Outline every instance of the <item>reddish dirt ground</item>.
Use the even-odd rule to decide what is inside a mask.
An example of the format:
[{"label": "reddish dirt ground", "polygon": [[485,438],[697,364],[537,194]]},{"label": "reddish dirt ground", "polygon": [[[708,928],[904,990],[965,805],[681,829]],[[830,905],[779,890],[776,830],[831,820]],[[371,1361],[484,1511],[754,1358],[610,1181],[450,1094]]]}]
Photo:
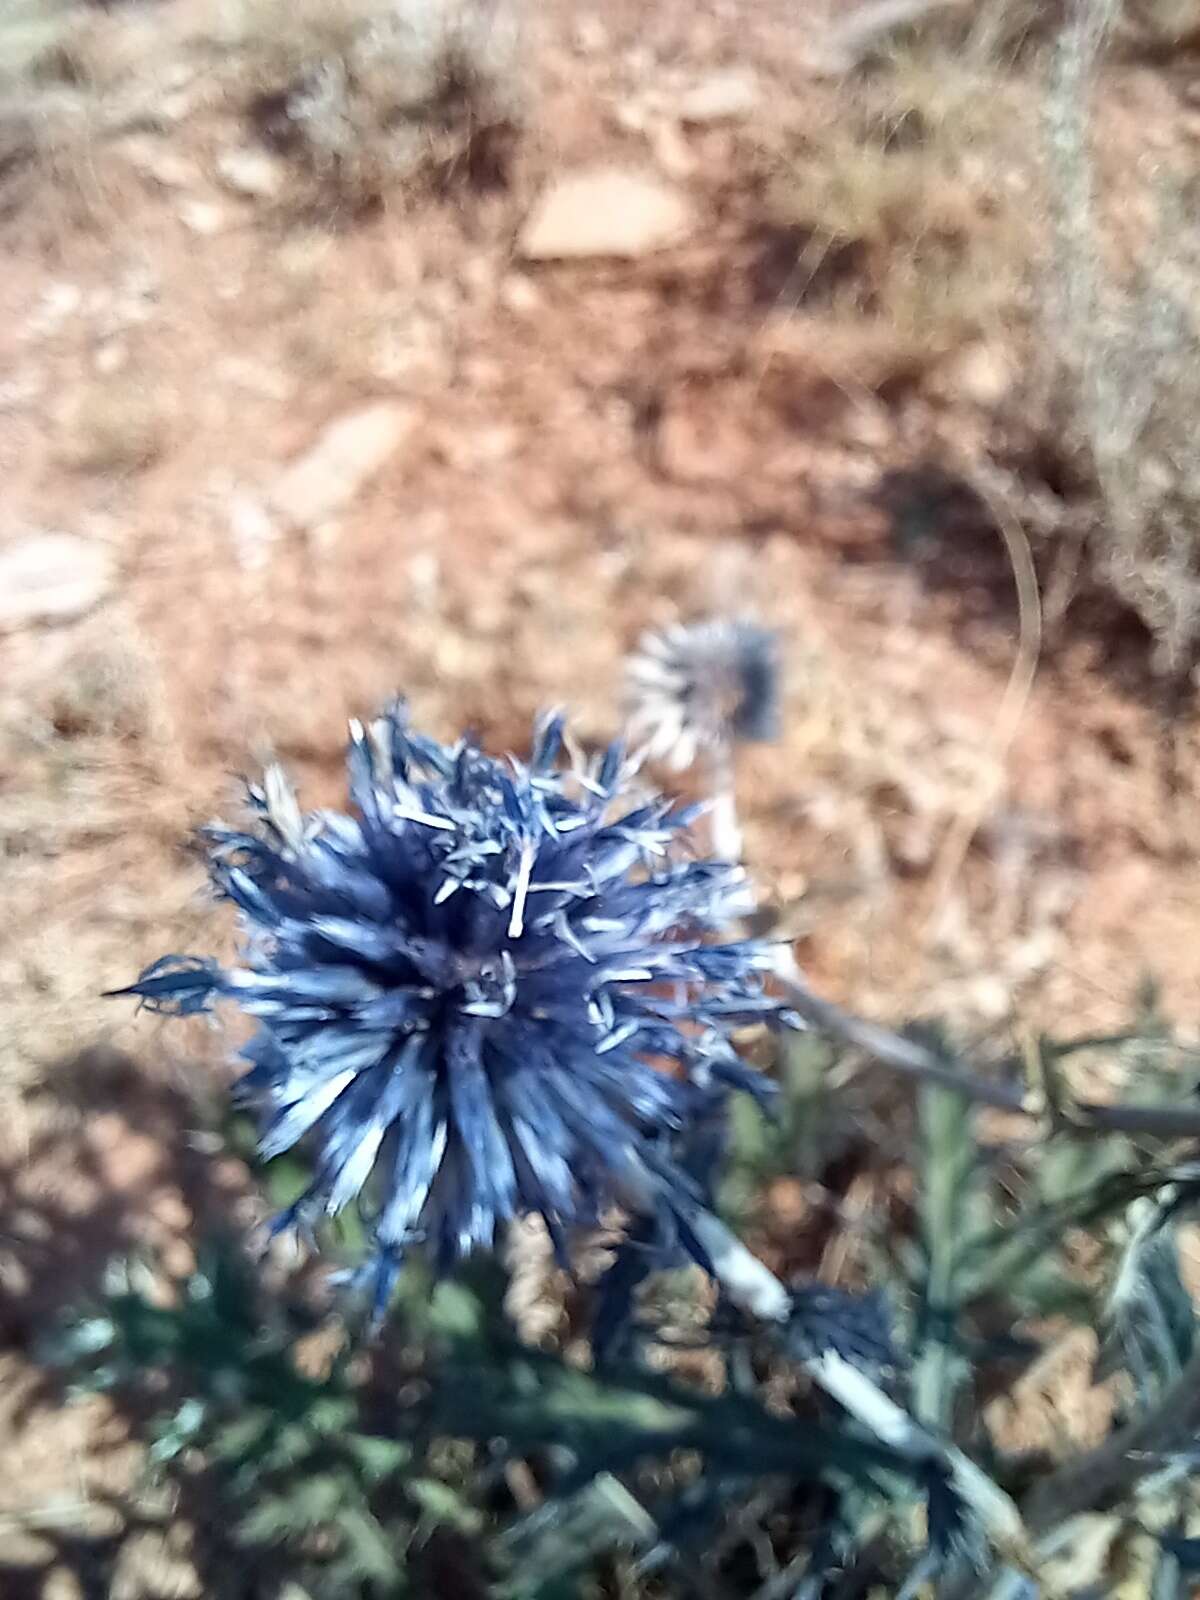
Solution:
[{"label": "reddish dirt ground", "polygon": [[[954,496],[922,490],[916,546],[898,536],[901,481],[953,434],[966,450],[989,434],[990,403],[932,383],[891,396],[833,384],[776,283],[750,174],[780,115],[825,124],[840,89],[805,77],[790,3],[583,7],[559,0],[537,18],[532,115],[508,188],[406,196],[338,229],[221,191],[211,176],[218,152],[245,136],[196,71],[194,108],[159,139],[190,166],[189,195],[221,206],[220,229],[197,234],[180,219],[180,196],[107,149],[73,205],[51,186],[4,217],[0,282],[0,539],[34,528],[81,532],[110,548],[119,578],[105,606],[79,623],[0,637],[0,786],[4,1147],[14,1211],[49,1204],[54,1227],[85,1233],[48,1298],[59,1303],[143,1223],[183,1233],[194,1208],[174,1163],[168,1098],[177,1081],[155,1026],[96,998],[165,949],[205,948],[218,936],[181,843],[192,826],[232,803],[232,779],[273,750],[295,770],[309,802],[337,800],[345,720],[401,690],[435,733],[476,727],[490,746],[520,748],[538,707],[566,703],[589,739],[614,730],[622,657],[644,627],[716,606],[752,610],[783,630],[789,662],[785,737],[746,754],[738,776],[751,865],[788,904],[802,959],[826,992],[880,1018],[946,1014],[966,1028],[1035,1021],[1078,1033],[1127,1021],[1137,980],[1151,973],[1182,1030],[1195,1029],[1200,958],[1194,721],[1161,716],[1138,631],[1125,619],[1074,627],[1046,644],[1010,750],[997,733],[1019,639],[1005,547],[986,519],[948,521]],[[599,158],[670,170],[703,217],[690,241],[639,262],[525,266],[514,248],[521,217],[548,174]],[[302,533],[264,525],[260,511],[280,470],[341,413],[374,399],[399,399],[412,415],[406,442],[337,522]],[[750,122],[648,132],[628,110],[650,84],[734,62],[756,68],[764,91]],[[73,1414],[65,1443],[15,1428],[4,1475],[30,1506],[63,1491],[65,1463],[85,1450],[86,1430]],[[89,406],[154,430],[147,464],[97,470],[77,464]],[[206,14],[179,2],[159,9],[183,54]],[[114,1161],[128,1204],[100,1217],[95,1200],[112,1178],[84,1158]],[[66,1076],[88,1088],[70,1108],[38,1091]],[[102,1064],[127,1051],[107,1112]],[[15,1301],[32,1292],[13,1265]]]}]

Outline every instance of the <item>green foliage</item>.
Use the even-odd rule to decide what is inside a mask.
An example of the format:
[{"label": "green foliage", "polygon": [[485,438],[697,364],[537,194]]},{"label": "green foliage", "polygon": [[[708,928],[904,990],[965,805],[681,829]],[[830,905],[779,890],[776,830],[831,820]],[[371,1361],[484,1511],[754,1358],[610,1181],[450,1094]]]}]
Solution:
[{"label": "green foliage", "polygon": [[[102,1304],[66,1327],[48,1355],[73,1373],[75,1393],[108,1392],[139,1416],[148,1442],[148,1464],[184,1489],[202,1487],[213,1503],[212,1532],[241,1558],[271,1566],[282,1559],[313,1600],[350,1593],[386,1597],[408,1595],[407,1553],[415,1540],[442,1526],[475,1528],[479,1516],[455,1486],[428,1474],[412,1418],[382,1402],[368,1369],[343,1338],[321,1375],[309,1374],[300,1364],[303,1340],[329,1332],[299,1302],[264,1293],[248,1259],[227,1240],[208,1245],[197,1270],[168,1297],[167,1284],[143,1262],[113,1267]],[[430,1306],[425,1332],[438,1327],[437,1309]]]},{"label": "green foliage", "polygon": [[969,1377],[969,1361],[958,1340],[957,1331],[963,1303],[970,1291],[967,1263],[975,1239],[990,1220],[988,1201],[982,1186],[972,1129],[971,1109],[961,1097],[943,1089],[928,1089],[920,1100],[920,1168],[922,1183],[918,1204],[920,1265],[915,1336],[917,1355],[913,1377],[915,1409],[923,1421],[947,1432],[951,1428],[955,1396]]},{"label": "green foliage", "polygon": [[[1072,1320],[1102,1330],[1097,1379],[1118,1384],[1118,1427],[1138,1427],[1172,1399],[1200,1351],[1196,1315],[1180,1261],[1180,1236],[1200,1196],[1200,1167],[1151,1159],[1130,1136],[1083,1134],[1073,1124],[1065,1069],[1075,1055],[1119,1051],[1142,1104],[1179,1098],[1178,1061],[1149,999],[1133,1032],[1100,1040],[1040,1040],[1030,1054],[1051,1112],[1039,1139],[1014,1137],[957,1091],[923,1085],[916,1098],[911,1164],[899,1163],[887,1182],[907,1199],[875,1242],[867,1278],[886,1293],[875,1303],[829,1285],[798,1285],[788,1328],[772,1339],[725,1304],[706,1304],[693,1269],[684,1316],[678,1292],[647,1295],[627,1362],[592,1371],[579,1341],[552,1352],[522,1346],[504,1314],[508,1275],[497,1258],[475,1261],[453,1282],[437,1282],[416,1257],[405,1267],[388,1322],[374,1342],[316,1312],[311,1295],[277,1283],[227,1239],[205,1248],[197,1271],[177,1285],[142,1261],[112,1268],[102,1299],[70,1320],[52,1353],[77,1393],[107,1393],[146,1442],[148,1471],[166,1479],[246,1597],[274,1600],[284,1579],[311,1600],[415,1600],[460,1591],[466,1600],[680,1600],[702,1591],[729,1600],[784,1593],[825,1600],[852,1593],[1042,1598],[1017,1571],[995,1570],[976,1515],[934,1457],[906,1451],[807,1382],[830,1349],[940,1439],[954,1439],[1014,1497],[1027,1492],[1031,1462],[1007,1458],[987,1432],[984,1401],[1007,1391]],[[762,1188],[783,1175],[826,1183],[855,1152],[853,1120],[831,1091],[833,1050],[810,1035],[780,1048],[778,1115],[743,1114],[735,1124],[728,1208],[753,1216]],[[1153,1600],[1186,1595],[1195,1561],[1200,1428],[1183,1429],[1150,1465],[1117,1484],[1101,1525],[1113,1551],[1131,1540]],[[283,1201],[304,1174],[275,1167],[267,1175]],[[1056,1550],[1083,1536],[1071,1517],[1047,1536]],[[703,1367],[689,1371],[685,1354],[702,1345]]]},{"label": "green foliage", "polygon": [[775,1074],[780,1090],[778,1100],[768,1112],[748,1096],[739,1097],[730,1105],[731,1145],[727,1172],[720,1191],[721,1213],[734,1224],[748,1219],[765,1184],[781,1176],[818,1177],[844,1135],[827,1087],[827,1075],[835,1055],[830,1045],[815,1033],[788,1033],[778,1037]]},{"label": "green foliage", "polygon": [[[869,1517],[883,1503],[912,1508],[912,1469],[881,1444],[847,1424],[775,1414],[755,1393],[710,1394],[640,1366],[595,1375],[561,1358],[521,1347],[499,1316],[504,1280],[490,1267],[430,1294],[418,1265],[403,1287],[396,1319],[372,1357],[343,1340],[319,1376],[300,1364],[304,1343],[331,1331],[285,1297],[262,1292],[246,1259],[226,1241],[209,1246],[199,1269],[168,1298],[165,1281],[140,1262],[112,1269],[103,1302],[71,1321],[48,1356],[72,1374],[75,1393],[106,1392],[141,1420],[150,1469],[191,1497],[202,1490],[213,1533],[251,1573],[282,1565],[314,1600],[349,1593],[385,1600],[414,1593],[410,1558],[437,1533],[477,1543],[496,1525],[484,1484],[508,1465],[540,1464],[543,1504],[488,1542],[499,1595],[558,1595],[564,1576],[622,1547],[659,1566],[736,1513],[758,1482],[770,1479]],[[421,1376],[421,1397],[406,1407],[394,1404],[380,1380],[399,1366]]]}]

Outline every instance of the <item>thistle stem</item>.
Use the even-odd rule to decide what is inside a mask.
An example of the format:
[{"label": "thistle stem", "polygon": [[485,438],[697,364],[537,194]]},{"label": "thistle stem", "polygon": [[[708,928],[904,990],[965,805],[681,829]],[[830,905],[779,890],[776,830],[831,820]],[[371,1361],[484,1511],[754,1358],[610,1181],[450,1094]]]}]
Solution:
[{"label": "thistle stem", "polygon": [[[811,1379],[872,1435],[908,1463],[940,1466],[958,1497],[973,1510],[999,1556],[1026,1571],[1034,1570],[1034,1555],[1019,1512],[1010,1497],[952,1443],[923,1427],[864,1373],[835,1352],[828,1350],[799,1362]],[[711,1213],[697,1212],[688,1221],[709,1257],[715,1275],[732,1302],[761,1321],[786,1332],[792,1302],[788,1290],[746,1246]]]},{"label": "thistle stem", "polygon": [[784,1324],[790,1315],[791,1298],[786,1288],[764,1264],[712,1213],[698,1209],[688,1220],[692,1230],[708,1255],[714,1273],[732,1302],[761,1321]]},{"label": "thistle stem", "polygon": [[721,860],[740,865],[744,855],[744,840],[738,814],[733,755],[729,739],[722,738],[713,745],[709,757],[709,781],[712,799],[709,817],[711,848],[714,856]]}]

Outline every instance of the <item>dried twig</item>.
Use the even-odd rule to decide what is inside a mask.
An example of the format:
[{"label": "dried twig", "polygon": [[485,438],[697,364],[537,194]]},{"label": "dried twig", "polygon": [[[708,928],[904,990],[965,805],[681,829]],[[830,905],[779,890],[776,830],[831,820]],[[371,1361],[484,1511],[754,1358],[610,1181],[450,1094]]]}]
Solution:
[{"label": "dried twig", "polygon": [[829,32],[813,49],[809,64],[812,70],[833,75],[852,72],[874,54],[879,47],[898,32],[918,24],[938,12],[962,8],[972,0],[868,0]]},{"label": "dried twig", "polygon": [[1038,1484],[1027,1500],[1027,1515],[1031,1532],[1045,1534],[1076,1515],[1126,1499],[1146,1477],[1161,1470],[1166,1456],[1194,1445],[1200,1426],[1200,1354],[1195,1354],[1153,1409],[1139,1417],[1091,1451],[1068,1462]]},{"label": "dried twig", "polygon": [[1043,624],[1040,590],[1029,538],[1006,497],[964,458],[964,476],[991,514],[1012,568],[1019,613],[1019,642],[991,738],[993,759],[981,786],[951,823],[938,851],[927,892],[926,933],[933,929],[944,912],[954,880],[962,868],[976,834],[1004,781],[1006,765],[1032,693],[1040,656]]},{"label": "dried twig", "polygon": [[[1200,1425],[1200,1353],[1193,1357],[1155,1407],[1088,1452],[1069,1460],[1037,1485],[1022,1506],[1024,1524],[1044,1560],[1062,1545],[1066,1531],[1084,1514],[1127,1500],[1143,1481],[1162,1469],[1165,1457],[1193,1444]],[[943,1600],[968,1600],[991,1591],[990,1573],[975,1571],[964,1574],[945,1591]]]},{"label": "dried twig", "polygon": [[808,985],[788,949],[778,957],[776,973],[782,992],[797,1015],[817,1031],[859,1050],[878,1063],[917,1080],[934,1083],[959,1093],[974,1103],[1029,1116],[1080,1135],[1105,1135],[1121,1132],[1168,1140],[1200,1137],[1200,1105],[1114,1104],[1075,1100],[1060,1108],[1050,1107],[1044,1094],[1018,1083],[989,1079],[973,1073],[954,1057],[884,1027],[856,1017],[814,992]]}]

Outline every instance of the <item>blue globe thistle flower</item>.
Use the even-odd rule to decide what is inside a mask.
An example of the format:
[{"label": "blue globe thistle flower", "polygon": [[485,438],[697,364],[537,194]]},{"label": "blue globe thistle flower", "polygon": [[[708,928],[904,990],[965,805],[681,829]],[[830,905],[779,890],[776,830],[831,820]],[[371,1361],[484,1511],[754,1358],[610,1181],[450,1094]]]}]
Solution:
[{"label": "blue globe thistle flower", "polygon": [[700,753],[726,749],[734,743],[772,741],[779,737],[781,688],[780,644],[777,634],[747,619],[712,618],[645,633],[627,664],[625,694],[628,736],[649,760],[664,761],[678,771],[692,765]]},{"label": "blue globe thistle flower", "polygon": [[684,858],[674,848],[693,818],[660,798],[630,797],[619,746],[588,769],[562,769],[560,718],[540,725],[529,764],[492,759],[467,740],[449,748],[411,731],[399,704],[368,728],[352,723],[347,765],[354,814],[302,812],[278,768],[248,792],[258,825],[248,832],[216,825],[205,832],[213,884],[240,909],[245,942],[238,965],[171,955],[151,966],[125,991],[155,1010],[189,1015],[225,997],[258,1022],[239,1091],[262,1114],[261,1154],[269,1159],[308,1139],[315,1165],[309,1191],[276,1225],[304,1227],[355,1202],[373,1245],[363,1269],[382,1308],[407,1247],[424,1240],[441,1270],[493,1241],[498,1225],[519,1214],[541,1213],[562,1254],[569,1228],[594,1222],[615,1201],[637,1214],[672,1218],[672,1230],[690,1240],[686,1217],[704,1204],[702,1188],[671,1155],[680,1137],[732,1087],[759,1092],[768,1085],[733,1052],[729,1029],[777,1011],[763,987],[770,955],[756,942],[713,943],[743,883],[740,868]]}]

